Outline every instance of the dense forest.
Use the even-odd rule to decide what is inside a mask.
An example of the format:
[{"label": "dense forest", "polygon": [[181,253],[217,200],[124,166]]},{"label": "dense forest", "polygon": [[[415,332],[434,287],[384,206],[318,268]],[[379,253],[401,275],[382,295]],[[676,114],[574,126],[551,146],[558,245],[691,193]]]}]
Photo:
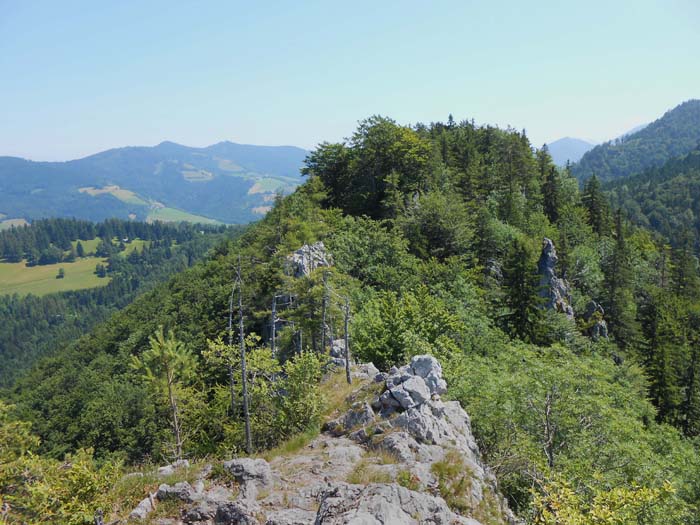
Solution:
[{"label": "dense forest", "polygon": [[[8,261],[18,261],[26,257],[28,264],[42,264],[48,253],[57,253],[45,263],[74,259],[92,254],[84,250],[80,241],[100,240],[95,250],[107,261],[96,265],[96,272],[101,272],[109,282],[103,287],[37,296],[0,295],[0,314],[4,322],[0,326],[0,387],[5,387],[39,358],[45,356],[77,339],[113,313],[132,302],[136,297],[174,274],[191,266],[224,238],[236,235],[243,228],[167,224],[161,223],[148,224],[129,221],[112,220],[99,223],[69,219],[46,219],[37,221],[31,225],[0,232],[0,254]],[[145,242],[141,248],[132,250],[126,255],[126,244],[137,239]]]},{"label": "dense forest", "polygon": [[[610,203],[597,178],[590,178],[582,191],[572,173],[555,168],[546,150],[534,150],[523,132],[453,121],[406,127],[384,117],[371,117],[342,143],[323,143],[307,157],[303,171],[308,180],[292,195],[279,199],[267,216],[237,239],[218,244],[206,260],[161,283],[71,345],[41,361],[5,395],[12,408],[0,406],[0,421],[15,437],[0,491],[19,502],[18,480],[25,480],[33,497],[42,497],[33,480],[63,486],[48,475],[69,452],[94,471],[122,462],[241,453],[248,448],[240,384],[229,379],[241,376],[237,345],[247,347],[251,447],[262,451],[293,435],[319,427],[320,403],[317,386],[329,340],[341,336],[346,307],[349,311],[351,350],[359,361],[372,361],[383,371],[420,353],[432,353],[442,361],[451,396],[465,406],[481,449],[512,508],[529,523],[559,523],[603,505],[607,520],[580,523],[698,524],[700,519],[700,304],[697,260],[691,250],[636,225]],[[293,279],[288,255],[321,240],[334,264]],[[245,340],[239,342],[231,327],[232,318],[243,318]],[[27,449],[44,455],[40,467],[22,458]],[[271,341],[271,326],[279,331]]]},{"label": "dense forest", "polygon": [[700,149],[696,149],[687,155],[670,161],[658,168],[649,169],[641,174],[606,184],[604,188],[608,194],[614,207],[622,208],[629,219],[636,224],[657,231],[675,247],[686,245],[686,249],[691,249],[697,256],[700,246]]},{"label": "dense forest", "polygon": [[638,174],[648,168],[659,167],[669,160],[686,154],[700,145],[700,100],[690,100],[681,104],[641,130],[595,147],[586,153],[572,168],[572,174],[582,182],[595,174],[602,182]]}]

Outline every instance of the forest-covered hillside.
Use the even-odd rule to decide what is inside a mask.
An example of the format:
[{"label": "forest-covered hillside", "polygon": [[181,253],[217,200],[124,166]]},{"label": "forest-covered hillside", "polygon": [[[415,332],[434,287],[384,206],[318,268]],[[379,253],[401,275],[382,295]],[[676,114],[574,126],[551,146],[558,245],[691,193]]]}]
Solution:
[{"label": "forest-covered hillside", "polygon": [[659,167],[672,158],[684,155],[697,147],[700,143],[700,100],[689,100],[666,112],[662,117],[640,130],[617,139],[597,146],[586,153],[572,168],[573,175],[582,182],[595,174],[601,181],[609,181],[640,173],[648,168]]},{"label": "forest-covered hillside", "polygon": [[157,284],[193,265],[205,255],[208,249],[241,231],[242,227],[200,226],[156,223],[148,224],[129,221],[111,220],[99,224],[72,219],[44,219],[27,226],[0,232],[0,267],[3,260],[22,261],[27,265],[51,264],[57,259],[78,261],[92,259],[96,252],[100,257],[92,268],[104,285],[96,288],[55,293],[44,296],[8,294],[0,287],[0,315],[3,321],[0,327],[0,387],[7,387],[23,372],[32,367],[36,360],[68,345]]},{"label": "forest-covered hillside", "polygon": [[685,156],[671,160],[661,167],[647,170],[641,174],[605,185],[613,206],[622,208],[632,222],[658,232],[673,245],[677,247],[685,246],[697,255],[700,251],[700,149],[696,149]]},{"label": "forest-covered hillside", "polygon": [[[351,352],[358,361],[372,361],[382,370],[408,362],[412,355],[430,353],[441,359],[451,398],[459,400],[471,417],[474,433],[513,510],[527,523],[605,523],[698,524],[700,513],[700,310],[697,260],[688,252],[631,223],[610,205],[595,177],[580,192],[576,178],[555,167],[546,151],[534,151],[523,132],[451,121],[406,127],[384,117],[371,117],[343,143],[323,143],[307,157],[303,171],[308,181],[238,239],[220,244],[207,259],[156,287],[73,344],[40,363],[4,396],[15,406],[0,416],[15,444],[0,482],[0,494],[13,503],[28,493],[39,499],[46,487],[63,487],[61,477],[50,477],[66,454],[86,449],[79,458],[89,473],[123,461],[243,454],[249,447],[259,452],[300,434],[318,431],[324,404],[318,386],[331,339],[340,338],[347,318]],[[299,272],[290,254],[308,244],[299,257],[325,262]],[[24,457],[26,449],[42,454],[40,466]],[[233,327],[240,318],[245,339],[240,342]],[[89,505],[69,495],[64,500],[88,510]],[[243,345],[247,368],[242,371],[238,343]],[[249,410],[250,444],[245,422],[246,405]]]}]

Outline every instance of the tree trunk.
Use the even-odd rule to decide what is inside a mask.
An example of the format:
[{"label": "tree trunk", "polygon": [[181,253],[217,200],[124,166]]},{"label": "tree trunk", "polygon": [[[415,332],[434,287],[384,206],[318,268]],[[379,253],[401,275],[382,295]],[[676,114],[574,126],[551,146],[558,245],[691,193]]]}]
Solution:
[{"label": "tree trunk", "polygon": [[346,379],[348,384],[352,384],[352,380],[350,370],[350,359],[349,336],[349,314],[350,310],[349,305],[349,301],[346,297],[345,307],[344,326],[345,363]]},{"label": "tree trunk", "polygon": [[171,371],[168,371],[168,393],[173,423],[173,432],[175,440],[175,446],[176,460],[182,460],[182,441],[180,421],[179,422],[177,401],[173,389],[173,375]]},{"label": "tree trunk", "polygon": [[[231,417],[234,417],[236,412],[235,407],[235,382],[233,365],[231,362],[232,356],[229,354],[227,366],[229,375],[230,399]],[[233,309],[234,293],[236,285],[234,284],[231,291],[229,306],[228,337],[229,352],[232,352],[233,344]]]},{"label": "tree trunk", "polygon": [[252,443],[250,423],[249,406],[247,387],[247,380],[246,357],[243,313],[242,292],[242,282],[240,260],[239,255],[238,276],[239,300],[238,299],[239,315],[239,331],[242,384],[243,407],[245,427],[246,453],[252,454]]}]

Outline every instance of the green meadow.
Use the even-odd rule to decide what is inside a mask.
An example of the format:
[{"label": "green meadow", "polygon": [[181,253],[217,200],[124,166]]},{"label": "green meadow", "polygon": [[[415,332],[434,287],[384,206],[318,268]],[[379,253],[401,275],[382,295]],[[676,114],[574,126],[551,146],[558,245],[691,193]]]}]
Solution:
[{"label": "green meadow", "polygon": [[[94,257],[87,257],[71,263],[65,262],[56,264],[27,267],[25,262],[13,263],[4,262],[0,263],[0,295],[14,294],[43,296],[51,293],[84,289],[107,285],[110,278],[100,278],[95,275],[95,266],[99,263],[106,263],[106,259]],[[61,279],[56,278],[60,268],[64,269],[65,277]]]}]

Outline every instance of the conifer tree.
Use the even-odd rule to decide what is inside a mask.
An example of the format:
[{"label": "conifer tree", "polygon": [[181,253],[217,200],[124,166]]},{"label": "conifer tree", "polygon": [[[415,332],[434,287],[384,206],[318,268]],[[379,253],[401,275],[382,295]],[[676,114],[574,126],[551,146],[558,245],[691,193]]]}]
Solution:
[{"label": "conifer tree", "polygon": [[606,198],[602,191],[598,178],[594,175],[585,182],[582,200],[588,212],[588,220],[594,231],[599,235],[606,235],[609,233],[610,221],[610,215],[609,206]]},{"label": "conifer tree", "polygon": [[516,239],[504,267],[504,284],[507,289],[506,302],[508,309],[505,317],[508,330],[514,335],[527,342],[536,343],[540,337],[542,325],[542,311],[540,307],[542,302],[538,292],[539,284],[539,276],[534,270],[535,265],[531,250],[524,240]]},{"label": "conifer tree", "polygon": [[675,293],[681,297],[692,298],[698,297],[700,290],[700,281],[697,268],[696,260],[693,254],[693,236],[689,229],[685,228],[680,235],[678,246],[672,250],[672,284]]},{"label": "conifer tree", "polygon": [[171,329],[166,337],[163,327],[161,325],[156,332],[149,339],[149,347],[140,357],[132,355],[132,367],[143,374],[147,382],[153,385],[159,394],[165,394],[169,406],[174,443],[174,451],[175,459],[182,459],[184,438],[179,405],[178,386],[194,372],[195,364],[195,358],[186,345],[177,339]]},{"label": "conifer tree", "polygon": [[605,266],[605,301],[606,311],[614,321],[611,325],[611,330],[614,335],[619,346],[624,349],[632,348],[641,342],[641,329],[636,319],[636,308],[633,294],[630,255],[626,242],[625,233],[621,210],[618,209],[615,218],[615,245],[611,255]]}]

